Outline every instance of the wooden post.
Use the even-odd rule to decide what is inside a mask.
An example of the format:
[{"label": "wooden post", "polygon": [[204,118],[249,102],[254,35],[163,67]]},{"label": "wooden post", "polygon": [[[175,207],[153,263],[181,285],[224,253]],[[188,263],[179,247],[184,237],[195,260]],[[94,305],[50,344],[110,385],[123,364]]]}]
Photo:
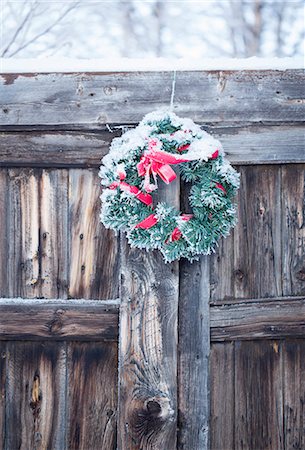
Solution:
[{"label": "wooden post", "polygon": [[[122,259],[121,302],[119,364],[119,407],[118,430],[118,450],[154,449],[172,450],[176,449],[177,422],[177,318],[179,289],[178,284],[179,278],[178,263],[165,264],[160,253],[131,249],[123,236],[121,243]],[[178,179],[169,186],[164,186],[161,181],[157,199],[164,199],[179,208],[179,181]]]}]

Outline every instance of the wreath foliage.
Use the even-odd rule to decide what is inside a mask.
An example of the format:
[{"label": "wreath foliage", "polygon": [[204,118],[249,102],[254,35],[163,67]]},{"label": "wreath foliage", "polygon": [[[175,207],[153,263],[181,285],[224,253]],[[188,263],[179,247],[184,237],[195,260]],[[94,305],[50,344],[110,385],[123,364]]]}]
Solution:
[{"label": "wreath foliage", "polygon": [[[148,250],[159,249],[167,263],[185,257],[191,261],[198,258],[199,254],[210,254],[215,248],[220,237],[228,235],[230,230],[236,224],[236,211],[233,199],[239,186],[239,175],[233,168],[225,157],[221,143],[202,129],[190,119],[180,118],[172,112],[156,111],[145,116],[137,127],[124,133],[120,138],[113,139],[109,153],[103,158],[100,170],[101,183],[105,188],[101,196],[102,203],[101,220],[106,228],[125,231],[131,246]],[[154,195],[160,181],[169,184],[175,179],[177,170],[185,182],[190,185],[189,194],[189,203],[191,214],[182,213],[172,205],[162,202],[154,203]]]}]

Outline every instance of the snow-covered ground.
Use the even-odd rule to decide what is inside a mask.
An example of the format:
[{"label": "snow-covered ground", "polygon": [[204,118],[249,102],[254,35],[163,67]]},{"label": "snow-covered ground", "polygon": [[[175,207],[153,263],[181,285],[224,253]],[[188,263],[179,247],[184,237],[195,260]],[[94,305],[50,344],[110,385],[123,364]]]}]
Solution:
[{"label": "snow-covered ground", "polygon": [[304,59],[299,57],[289,58],[262,58],[254,57],[241,59],[225,58],[211,58],[199,60],[157,58],[141,59],[120,58],[114,59],[74,59],[54,57],[53,58],[37,59],[36,58],[28,59],[0,58],[0,73],[22,73],[87,72],[104,72],[109,71],[113,72],[128,71],[176,71],[203,70],[264,70],[271,69],[275,70],[298,69],[304,69],[305,65]]}]

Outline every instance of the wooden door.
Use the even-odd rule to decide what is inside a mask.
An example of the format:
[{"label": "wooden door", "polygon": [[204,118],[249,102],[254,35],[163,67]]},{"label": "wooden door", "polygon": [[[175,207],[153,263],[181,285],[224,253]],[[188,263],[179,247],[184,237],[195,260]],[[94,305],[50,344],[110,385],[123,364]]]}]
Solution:
[{"label": "wooden door", "polygon": [[[217,253],[192,264],[185,261],[165,265],[159,254],[130,250],[124,238],[104,229],[99,222],[100,192],[98,169],[101,157],[107,153],[111,139],[121,133],[123,126],[135,126],[148,111],[169,104],[173,74],[168,72],[53,74],[8,74],[1,76],[0,146],[0,447],[5,450],[30,449],[109,450],[113,449],[200,450],[278,450],[304,447],[304,316],[304,186],[303,71],[287,71],[180,72],[176,74],[175,112],[193,119],[221,139],[231,161],[241,173],[241,187],[238,197],[239,224],[229,238],[221,242]],[[185,201],[185,187],[177,182],[162,192],[163,197],[178,206]]]}]

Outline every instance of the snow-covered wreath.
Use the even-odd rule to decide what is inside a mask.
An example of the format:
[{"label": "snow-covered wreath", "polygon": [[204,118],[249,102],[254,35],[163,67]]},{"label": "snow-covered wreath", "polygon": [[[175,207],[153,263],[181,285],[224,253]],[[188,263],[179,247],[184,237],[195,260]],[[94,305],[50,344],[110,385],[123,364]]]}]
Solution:
[{"label": "snow-covered wreath", "polygon": [[[167,263],[185,256],[189,260],[198,259],[199,254],[211,254],[220,237],[228,235],[231,227],[236,223],[236,211],[232,200],[239,186],[239,175],[225,158],[221,143],[202,129],[190,119],[182,119],[173,113],[166,111],[156,111],[145,116],[137,127],[124,133],[120,138],[113,139],[109,153],[103,158],[100,173],[102,184],[106,187],[101,196],[102,203],[101,220],[106,228],[126,231],[128,240],[131,246],[148,250],[159,249]],[[169,185],[177,176],[172,166],[178,167],[182,179],[191,184],[189,198],[189,204],[192,210],[192,214],[187,214],[164,202],[154,203],[154,193],[158,187],[158,177]]]}]

